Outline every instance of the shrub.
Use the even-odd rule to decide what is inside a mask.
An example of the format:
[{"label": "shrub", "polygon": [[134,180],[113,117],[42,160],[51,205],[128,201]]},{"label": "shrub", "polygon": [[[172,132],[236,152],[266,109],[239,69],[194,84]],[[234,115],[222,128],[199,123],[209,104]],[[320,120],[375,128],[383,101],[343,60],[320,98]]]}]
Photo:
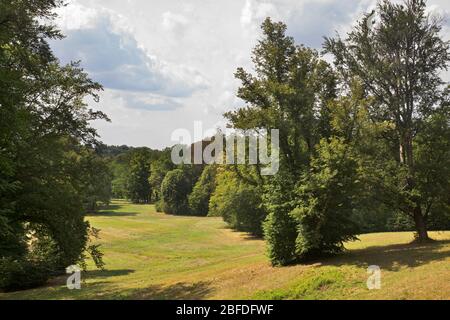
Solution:
[{"label": "shrub", "polygon": [[360,230],[358,225],[353,219],[357,204],[353,197],[358,193],[357,164],[352,157],[350,147],[340,139],[331,139],[330,142],[323,140],[318,148],[318,157],[312,160],[311,171],[304,176],[297,190],[298,195],[296,208],[289,214],[297,221],[296,253],[299,259],[305,259],[325,254],[332,254],[342,251],[344,242],[357,239],[356,236]]},{"label": "shrub", "polygon": [[215,189],[215,185],[216,183],[215,179],[216,173],[216,167],[209,165],[205,167],[200,178],[195,185],[193,190],[188,199],[190,210],[194,214],[200,216],[207,216],[209,208],[209,203],[211,196]]},{"label": "shrub", "polygon": [[262,204],[261,191],[258,187],[250,185],[238,179],[234,173],[229,171],[222,171],[217,178],[217,186],[215,191],[211,197],[209,209],[210,216],[221,216],[229,226],[239,231],[249,232],[257,236],[263,235],[262,228],[262,224],[267,214]]},{"label": "shrub", "polygon": [[47,266],[41,263],[37,263],[27,260],[15,260],[11,258],[0,258],[0,290],[7,292],[11,291],[24,290],[44,285],[51,275]]},{"label": "shrub", "polygon": [[189,215],[190,213],[188,202],[188,196],[192,189],[192,180],[191,176],[187,170],[183,169],[178,169],[168,172],[163,181],[161,187],[161,192],[163,203],[163,211],[169,214],[182,215]]},{"label": "shrub", "polygon": [[161,199],[156,202],[155,203],[155,208],[156,212],[160,213],[164,212],[164,204],[162,200]]},{"label": "shrub", "polygon": [[360,187],[357,172],[357,162],[352,156],[352,149],[339,138],[333,138],[329,141],[323,140],[317,148],[317,157],[312,160],[308,171],[304,173],[299,181],[294,181],[292,177],[282,171],[273,179],[266,195],[269,211],[269,215],[264,227],[265,235],[268,245],[269,256],[273,265],[285,265],[317,257],[323,255],[332,254],[342,251],[344,242],[355,239],[360,230],[358,224],[354,219],[356,210],[361,210],[355,198]]},{"label": "shrub", "polygon": [[293,263],[297,260],[295,253],[295,240],[297,233],[294,219],[282,208],[278,208],[278,210],[271,211],[264,224],[264,234],[268,247],[268,255],[271,261],[274,266],[281,266]]},{"label": "shrub", "polygon": [[287,265],[296,262],[297,258],[295,252],[295,243],[297,235],[295,220],[288,214],[292,209],[292,198],[294,187],[294,182],[291,175],[281,170],[278,175],[273,178],[268,185],[264,198],[269,214],[264,224],[264,236],[267,243],[268,255],[271,261],[272,265],[276,266]]}]

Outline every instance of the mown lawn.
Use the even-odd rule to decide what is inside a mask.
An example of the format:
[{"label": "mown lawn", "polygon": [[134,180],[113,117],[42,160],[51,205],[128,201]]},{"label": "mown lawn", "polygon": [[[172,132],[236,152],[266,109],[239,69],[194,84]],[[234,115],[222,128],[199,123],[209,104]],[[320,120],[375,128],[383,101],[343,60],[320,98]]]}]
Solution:
[{"label": "mown lawn", "polygon": [[[123,201],[114,201],[109,209],[89,218],[92,225],[100,230],[102,248],[107,269],[100,271],[90,268],[83,276],[82,290],[67,290],[64,277],[52,280],[46,287],[20,292],[0,294],[0,299],[450,299],[450,232],[433,232],[430,236],[439,241],[426,245],[411,245],[412,233],[388,233],[361,235],[361,241],[347,244],[348,250],[345,254],[313,263],[280,268],[271,267],[265,254],[264,242],[227,229],[224,223],[218,218],[178,217],[156,213],[152,205],[133,205]],[[368,265],[379,265],[382,271],[382,289],[369,291],[366,286]]]}]

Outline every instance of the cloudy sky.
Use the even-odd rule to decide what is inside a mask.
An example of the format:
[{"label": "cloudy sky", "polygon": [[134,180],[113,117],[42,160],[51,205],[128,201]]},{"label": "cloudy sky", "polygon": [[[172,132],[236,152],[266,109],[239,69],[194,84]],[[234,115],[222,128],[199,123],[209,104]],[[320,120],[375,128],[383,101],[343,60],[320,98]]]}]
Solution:
[{"label": "cloudy sky", "polygon": [[[293,36],[297,42],[320,49],[323,36],[332,36],[336,32],[345,33],[354,21],[374,8],[375,0],[166,0],[69,0],[67,6],[59,11],[58,24],[66,36],[64,40],[51,43],[55,53],[64,64],[72,60],[82,60],[82,65],[93,79],[102,83],[105,89],[101,96],[101,102],[94,107],[107,113],[113,123],[98,122],[94,124],[105,143],[119,145],[123,144],[161,148],[175,144],[171,140],[171,134],[175,129],[184,128],[193,131],[195,121],[202,121],[204,129],[213,129],[224,125],[222,114],[226,111],[242,106],[242,102],[234,96],[239,83],[232,76],[237,67],[251,68],[251,50],[260,34],[259,25],[266,16],[287,22],[289,35]],[[450,17],[450,2],[446,0],[428,0],[430,9]],[[450,40],[450,28],[447,20],[443,33]]]}]

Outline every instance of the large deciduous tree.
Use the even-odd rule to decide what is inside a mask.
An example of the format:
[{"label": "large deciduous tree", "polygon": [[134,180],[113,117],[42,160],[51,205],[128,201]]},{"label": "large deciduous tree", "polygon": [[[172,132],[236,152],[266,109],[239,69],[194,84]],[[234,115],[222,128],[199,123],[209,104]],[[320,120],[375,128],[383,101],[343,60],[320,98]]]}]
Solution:
[{"label": "large deciduous tree", "polygon": [[[86,200],[84,190],[86,177],[97,174],[91,170],[86,171],[82,160],[97,142],[97,132],[88,124],[93,119],[107,119],[103,113],[92,111],[85,102],[86,97],[97,99],[101,85],[92,81],[76,62],[62,67],[49,49],[48,39],[61,39],[61,34],[51,23],[56,8],[62,5],[61,1],[50,1],[6,0],[0,2],[0,219],[0,289],[14,289],[33,286],[44,282],[50,275],[63,271],[69,264],[82,263],[84,252],[89,247],[90,224],[84,220],[86,211],[83,205]],[[96,246],[92,246],[90,251],[100,257]]]},{"label": "large deciduous tree", "polygon": [[[423,161],[425,149],[431,152],[429,157],[442,152],[435,149],[441,147],[448,148],[447,144],[439,145],[444,137],[438,134],[442,128],[437,130],[438,112],[442,116],[448,105],[443,103],[446,93],[441,73],[447,66],[450,58],[449,51],[449,42],[444,41],[440,35],[441,25],[439,19],[427,14],[425,0],[407,0],[401,5],[385,0],[378,3],[379,21],[373,27],[369,20],[369,15],[362,19],[348,35],[347,39],[343,40],[339,37],[326,39],[325,49],[334,55],[336,66],[345,84],[357,79],[363,83],[366,94],[374,99],[369,108],[369,114],[373,122],[386,122],[392,125],[392,130],[384,134],[393,151],[388,159],[394,159],[397,164],[396,169],[387,175],[386,170],[375,180],[385,195],[384,202],[390,204],[392,209],[400,211],[414,219],[419,241],[428,240],[426,221],[433,207],[439,205],[439,201],[448,190],[444,186],[449,180],[442,184],[439,179],[434,181],[439,185],[439,192],[428,192],[425,186],[427,179],[435,176]],[[445,168],[433,162],[442,173]],[[432,141],[424,141],[424,134]],[[431,130],[435,130],[436,135],[430,136]],[[430,126],[435,129],[425,129]],[[384,166],[378,162],[378,167]]]},{"label": "large deciduous tree", "polygon": [[262,25],[263,36],[253,51],[254,74],[245,71],[241,68],[236,72],[236,76],[242,83],[237,95],[247,103],[246,107],[225,114],[234,128],[244,130],[263,130],[279,129],[280,145],[280,171],[276,176],[262,179],[260,188],[264,191],[264,204],[269,214],[264,229],[269,249],[269,255],[273,264],[286,264],[294,262],[301,258],[296,247],[300,219],[298,219],[291,214],[296,205],[296,195],[294,191],[303,173],[309,169],[311,160],[316,152],[316,146],[322,138],[328,137],[330,133],[328,101],[335,97],[335,76],[330,66],[320,58],[317,52],[303,46],[296,45],[292,37],[286,36],[286,25],[280,22],[276,23],[267,18]]}]

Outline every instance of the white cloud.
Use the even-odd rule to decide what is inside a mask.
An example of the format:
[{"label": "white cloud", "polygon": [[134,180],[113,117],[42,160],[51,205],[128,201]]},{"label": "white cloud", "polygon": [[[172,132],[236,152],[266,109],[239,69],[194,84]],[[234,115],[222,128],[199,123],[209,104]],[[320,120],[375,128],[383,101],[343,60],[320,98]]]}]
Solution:
[{"label": "white cloud", "polygon": [[259,26],[260,22],[264,19],[269,16],[276,20],[278,17],[278,13],[275,5],[267,1],[250,0],[246,0],[243,8],[241,14],[241,22],[244,27],[249,26],[253,28]]},{"label": "white cloud", "polygon": [[[202,120],[205,128],[213,128],[223,120],[222,113],[244,104],[235,95],[239,84],[233,75],[237,67],[251,68],[251,51],[260,35],[260,23],[268,16],[287,23],[289,33],[297,42],[320,49],[323,41],[323,36],[333,36],[336,30],[344,35],[354,21],[373,8],[376,0],[232,0],[222,1],[182,0],[70,0],[70,5],[60,10],[59,24],[67,36],[65,40],[51,44],[62,61],[81,59],[82,65],[94,79],[99,80],[108,89],[103,93],[99,108],[110,116],[112,123],[94,123],[105,142],[111,144],[144,145],[161,148],[171,144],[170,138],[172,131],[178,128],[192,129],[194,120]],[[429,0],[430,9],[442,13],[450,13],[450,2],[442,0]],[[449,39],[450,31],[448,20],[443,32]]]},{"label": "white cloud", "polygon": [[189,20],[184,16],[183,15],[174,13],[170,11],[167,11],[162,15],[163,23],[164,28],[170,31],[177,32],[182,32],[185,27],[189,24]]},{"label": "white cloud", "polygon": [[181,65],[170,64],[148,53],[144,48],[139,45],[127,27],[125,18],[109,10],[104,9],[96,10],[75,3],[66,7],[61,14],[60,24],[66,36],[66,40],[54,42],[52,46],[57,56],[65,63],[74,60],[82,60],[83,65],[93,78],[103,84],[106,88],[119,90],[151,93],[174,97],[190,96],[195,91],[207,88],[208,83],[198,71]]}]

